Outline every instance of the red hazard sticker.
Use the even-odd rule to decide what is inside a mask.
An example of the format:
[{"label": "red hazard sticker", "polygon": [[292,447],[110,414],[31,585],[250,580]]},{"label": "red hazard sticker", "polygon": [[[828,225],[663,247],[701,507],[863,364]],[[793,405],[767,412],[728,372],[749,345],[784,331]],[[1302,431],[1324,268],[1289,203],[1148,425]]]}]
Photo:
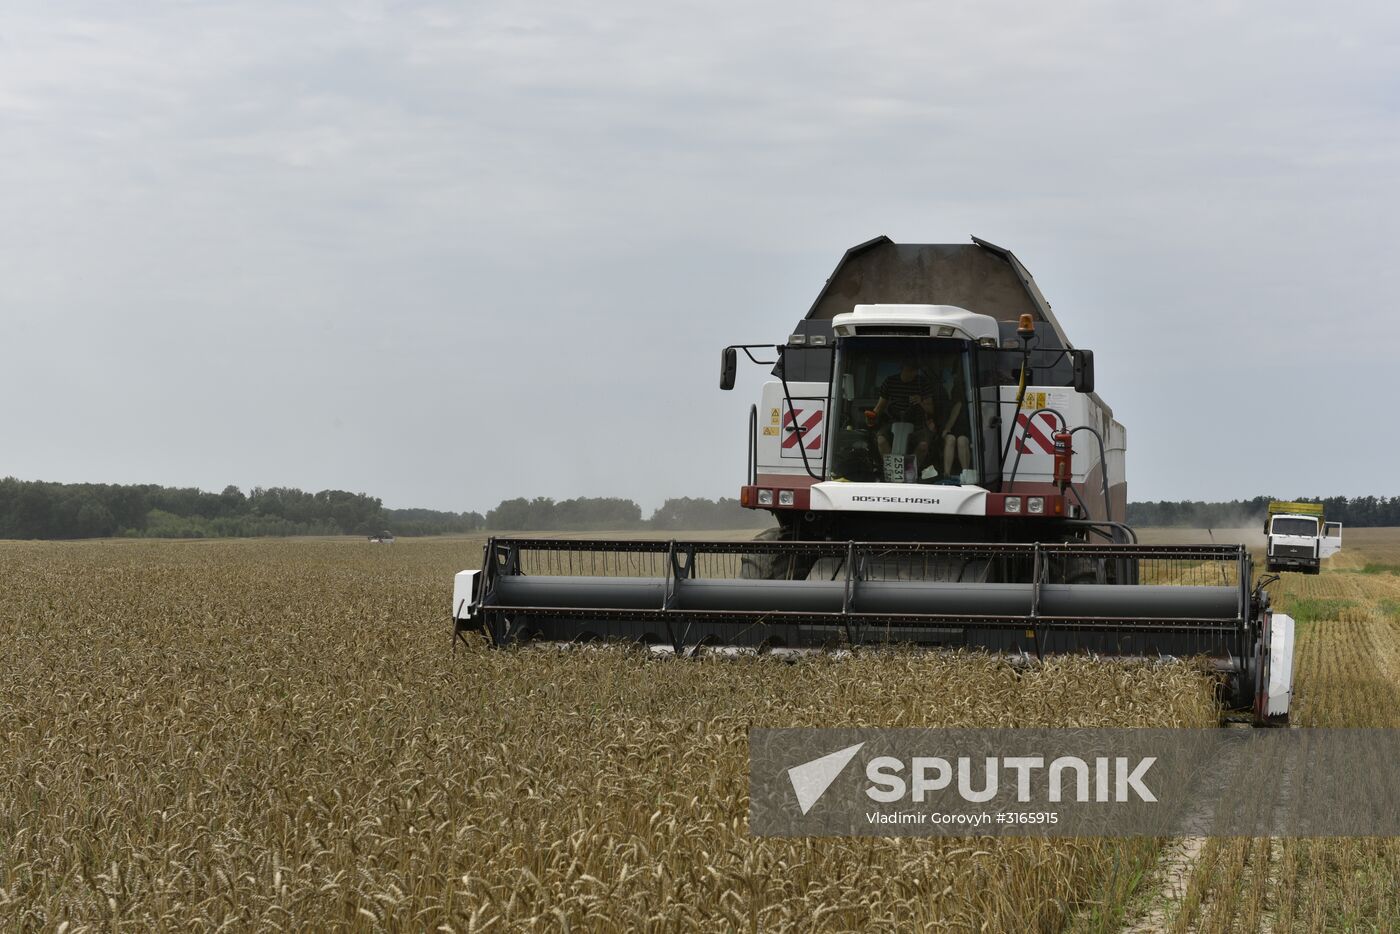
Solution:
[{"label": "red hazard sticker", "polygon": [[1057,423],[1054,415],[1049,412],[1040,412],[1032,419],[1025,413],[1018,413],[1016,421],[1015,434],[1017,449],[1021,454],[1054,454],[1054,446],[1052,436]]},{"label": "red hazard sticker", "polygon": [[781,446],[783,456],[802,456],[798,446],[800,439],[803,449],[812,453],[819,452],[822,445],[824,406],[814,405],[806,408],[787,409],[783,422]]}]

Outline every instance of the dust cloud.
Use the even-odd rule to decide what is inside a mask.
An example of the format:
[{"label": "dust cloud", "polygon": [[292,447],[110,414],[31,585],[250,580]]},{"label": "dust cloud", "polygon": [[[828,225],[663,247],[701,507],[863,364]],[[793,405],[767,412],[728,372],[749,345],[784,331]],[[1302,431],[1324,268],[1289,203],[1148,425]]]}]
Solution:
[{"label": "dust cloud", "polygon": [[1261,526],[1245,528],[1190,528],[1184,527],[1136,528],[1139,540],[1145,544],[1242,544],[1252,549],[1261,549],[1265,547],[1266,539]]}]

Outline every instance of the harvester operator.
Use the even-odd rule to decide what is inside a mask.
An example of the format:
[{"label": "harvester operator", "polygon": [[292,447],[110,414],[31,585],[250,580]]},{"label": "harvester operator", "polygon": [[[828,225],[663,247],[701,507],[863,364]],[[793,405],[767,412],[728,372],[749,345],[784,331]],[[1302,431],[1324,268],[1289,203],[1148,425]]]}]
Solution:
[{"label": "harvester operator", "polygon": [[940,378],[934,381],[934,410],[942,413],[941,424],[933,430],[943,441],[943,471],[945,475],[952,476],[955,455],[961,470],[972,469],[970,445],[970,421],[966,402],[964,381],[960,367],[953,363],[943,370]]},{"label": "harvester operator", "polygon": [[892,450],[892,426],[896,423],[909,423],[914,427],[909,442],[920,465],[927,461],[934,436],[934,387],[919,370],[914,359],[907,358],[901,361],[899,372],[886,378],[880,387],[878,400],[874,408],[865,412],[867,424],[872,428],[877,428],[877,443],[881,456],[888,456]]}]

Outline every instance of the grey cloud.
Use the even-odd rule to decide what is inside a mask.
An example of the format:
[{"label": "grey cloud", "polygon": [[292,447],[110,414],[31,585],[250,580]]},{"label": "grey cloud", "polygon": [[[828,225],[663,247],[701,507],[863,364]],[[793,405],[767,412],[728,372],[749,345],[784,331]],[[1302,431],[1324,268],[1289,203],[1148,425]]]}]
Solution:
[{"label": "grey cloud", "polygon": [[[1388,394],[1383,329],[1397,281],[1389,255],[1397,238],[1396,22],[1383,4],[1343,16],[1302,3],[1270,6],[1066,4],[506,4],[19,3],[0,16],[0,181],[10,222],[0,235],[0,314],[7,331],[0,390],[29,402],[6,415],[6,472],[36,478],[364,488],[395,504],[481,509],[510,494],[626,494],[654,506],[667,495],[732,495],[741,477],[744,417],[760,378],[751,370],[735,395],[714,391],[716,349],[733,340],[779,340],[807,306],[844,248],[881,232],[906,241],[962,240],[971,232],[1012,247],[1036,274],[1076,343],[1098,350],[1100,390],[1129,428],[1130,485],[1136,498],[1385,491],[1394,443],[1375,438],[1372,398]],[[1280,394],[1281,373],[1308,389]]]}]

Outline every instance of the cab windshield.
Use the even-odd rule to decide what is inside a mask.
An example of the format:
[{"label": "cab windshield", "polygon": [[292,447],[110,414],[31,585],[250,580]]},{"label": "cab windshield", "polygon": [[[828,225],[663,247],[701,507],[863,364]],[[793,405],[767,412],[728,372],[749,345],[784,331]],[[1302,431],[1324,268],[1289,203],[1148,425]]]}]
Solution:
[{"label": "cab windshield", "polygon": [[1313,519],[1298,517],[1274,517],[1272,525],[1272,532],[1277,535],[1300,536],[1312,537],[1317,535],[1317,522]]},{"label": "cab windshield", "polygon": [[951,483],[976,482],[979,476],[976,454],[979,449],[967,343],[959,340],[918,337],[854,337],[841,339],[836,350],[832,386],[835,432],[828,464],[828,480],[903,483]]}]

